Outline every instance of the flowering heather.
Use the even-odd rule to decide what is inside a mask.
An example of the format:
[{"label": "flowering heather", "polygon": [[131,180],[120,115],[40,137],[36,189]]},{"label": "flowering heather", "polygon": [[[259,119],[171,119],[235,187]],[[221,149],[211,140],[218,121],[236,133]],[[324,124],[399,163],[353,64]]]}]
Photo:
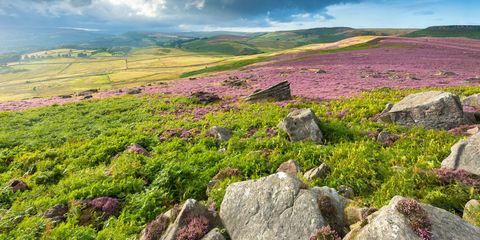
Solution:
[{"label": "flowering heather", "polygon": [[317,230],[310,238],[310,240],[341,240],[341,238],[336,231],[332,229],[329,225],[327,225]]},{"label": "flowering heather", "polygon": [[163,132],[159,137],[159,138],[161,141],[165,141],[175,137],[181,138],[182,140],[187,141],[193,139],[193,137],[199,134],[201,132],[197,129],[192,129],[188,130],[180,128],[176,128],[174,129],[169,129]]},{"label": "flowering heather", "polygon": [[144,155],[148,155],[148,151],[146,150],[141,146],[135,143],[134,143],[129,146],[128,146],[126,150],[131,153],[141,154]]},{"label": "flowering heather", "polygon": [[459,182],[465,185],[470,186],[480,187],[480,177],[479,177],[464,170],[458,169],[460,170],[454,170],[445,168],[442,168],[434,170],[435,172],[438,176],[441,181],[447,184],[453,183],[455,182]]},{"label": "flowering heather", "polygon": [[89,206],[94,207],[95,209],[100,211],[106,214],[106,216],[112,216],[118,214],[120,210],[120,204],[118,200],[119,199],[108,197],[100,197],[92,200],[88,200],[84,202]]},{"label": "flowering heather", "polygon": [[432,228],[431,223],[428,217],[427,213],[418,202],[413,199],[402,199],[397,203],[396,207],[397,211],[404,215],[408,220],[409,226],[414,230],[416,234],[424,240],[432,240],[432,232],[431,234]]},{"label": "flowering heather", "polygon": [[208,233],[209,227],[210,224],[208,219],[206,217],[202,216],[195,216],[188,219],[187,220],[188,224],[187,224],[183,227],[179,229],[176,235],[176,240],[198,240],[200,239]]},{"label": "flowering heather", "polygon": [[154,239],[160,239],[161,236],[167,228],[170,222],[170,219],[163,214],[161,214],[153,221],[147,225],[144,231],[143,235],[143,239],[153,240]]},{"label": "flowering heather", "polygon": [[241,175],[241,171],[240,169],[227,167],[216,174],[213,178],[213,180],[217,180],[221,181],[229,177]]}]

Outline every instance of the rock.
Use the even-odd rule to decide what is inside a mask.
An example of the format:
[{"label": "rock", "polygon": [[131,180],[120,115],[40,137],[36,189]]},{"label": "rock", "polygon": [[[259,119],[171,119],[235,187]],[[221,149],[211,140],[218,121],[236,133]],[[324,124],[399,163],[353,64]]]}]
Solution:
[{"label": "rock", "polygon": [[133,89],[129,89],[127,92],[127,94],[134,95],[139,94],[143,91],[142,90],[141,88],[131,88]]},{"label": "rock", "polygon": [[322,215],[317,200],[319,195],[314,191],[306,189],[305,184],[293,176],[281,172],[276,174],[256,180],[252,180],[230,184],[228,187],[220,209],[220,216],[223,221],[231,239],[245,240],[252,239],[280,239],[278,240],[308,239],[318,229],[326,225],[326,222]]},{"label": "rock", "polygon": [[315,71],[315,73],[320,74],[326,74],[327,72],[326,71],[322,69],[319,69]]},{"label": "rock", "polygon": [[346,199],[338,193],[335,189],[327,187],[315,187],[310,189],[317,194],[317,199],[319,208],[321,213],[327,224],[333,228],[336,232],[343,236],[345,232],[344,228],[346,224],[344,216],[344,209],[346,205]]},{"label": "rock", "polygon": [[401,137],[395,134],[392,134],[387,131],[383,130],[385,131],[381,131],[377,137],[377,142],[379,142],[381,143],[385,146],[390,146],[394,144],[394,143]]},{"label": "rock", "polygon": [[83,97],[82,100],[85,100],[93,98],[93,96],[91,95],[87,95]]},{"label": "rock", "polygon": [[318,167],[314,168],[308,171],[304,174],[304,178],[309,182],[317,179],[324,178],[329,174],[331,170],[329,166],[327,164],[323,163]]},{"label": "rock", "polygon": [[480,202],[477,200],[473,199],[469,201],[465,206],[463,214],[463,219],[473,225],[475,225],[478,227],[480,227]]},{"label": "rock", "polygon": [[9,186],[10,186],[13,193],[18,192],[16,191],[22,192],[28,190],[29,190],[29,188],[26,183],[20,180],[14,180],[10,182]]},{"label": "rock", "polygon": [[211,212],[204,206],[199,203],[193,199],[188,199],[183,205],[176,218],[168,227],[163,233],[160,240],[167,240],[190,239],[200,239],[206,235],[210,231],[214,228],[220,226],[221,224],[220,220]]},{"label": "rock", "polygon": [[207,194],[208,195],[215,186],[222,181],[230,177],[236,176],[240,176],[241,175],[241,171],[240,169],[227,167],[227,168],[224,169],[216,174],[209,183],[208,183],[206,192]]},{"label": "rock", "polygon": [[398,124],[408,126],[423,126],[430,129],[446,129],[446,130],[457,127],[465,122],[463,109],[458,96],[447,92],[433,91],[409,95],[393,106],[391,110],[388,112],[392,121]]},{"label": "rock", "polygon": [[219,140],[222,141],[227,141],[232,137],[233,133],[231,130],[216,126],[210,128],[208,132],[209,135],[214,136]]},{"label": "rock", "polygon": [[476,175],[480,175],[480,133],[478,133],[465,140],[461,140],[457,143],[451,148],[451,153],[446,159],[442,161],[442,167],[445,168],[455,170],[462,170]]},{"label": "rock", "polygon": [[191,96],[198,99],[200,103],[205,104],[213,103],[218,101],[222,99],[217,95],[215,93],[211,93],[199,91],[199,92],[192,93]]},{"label": "rock", "polygon": [[59,98],[66,99],[72,98],[73,96],[69,94],[65,94],[67,95],[60,95]]},{"label": "rock", "polygon": [[236,76],[230,76],[229,79],[223,81],[222,84],[223,86],[236,87],[241,87],[245,86],[246,82],[245,80],[240,79]]},{"label": "rock", "polygon": [[133,143],[127,147],[126,150],[127,152],[132,153],[146,155],[148,155],[148,151],[141,146],[135,143]]},{"label": "rock", "polygon": [[82,97],[90,96],[90,98],[92,94],[97,93],[98,93],[98,89],[90,89],[88,90],[82,91],[76,94],[76,96],[84,96]]},{"label": "rock", "polygon": [[113,216],[117,216],[120,212],[120,204],[118,199],[110,197],[99,197],[92,200],[85,200],[81,202],[82,209],[80,215],[78,219],[78,223],[80,226],[84,226],[96,223],[98,221],[104,221]]},{"label": "rock", "polygon": [[435,74],[435,76],[446,77],[456,76],[457,74],[455,72],[444,70],[438,70]]},{"label": "rock", "polygon": [[277,170],[277,172],[283,172],[293,176],[295,176],[299,173],[301,173],[301,169],[297,162],[294,160],[289,160],[281,164]]},{"label": "rock", "polygon": [[356,196],[355,195],[353,189],[351,187],[343,185],[337,187],[337,190],[339,194],[346,198],[351,199]]},{"label": "rock", "polygon": [[290,84],[288,81],[284,81],[267,89],[263,90],[256,91],[256,92],[246,98],[246,101],[252,102],[267,101],[280,101],[291,100],[292,98],[291,93]]},{"label": "rock", "polygon": [[284,130],[288,135],[291,141],[303,141],[310,140],[320,145],[323,141],[323,135],[319,127],[320,121],[316,116],[312,110],[308,108],[309,109],[303,109],[295,110],[288,114],[286,118],[278,124],[278,128]]},{"label": "rock", "polygon": [[362,208],[353,206],[349,206],[344,209],[344,216],[346,225],[350,226],[362,221],[366,220],[368,216],[377,211],[377,209],[364,207]]},{"label": "rock", "polygon": [[165,213],[160,214],[157,218],[148,224],[147,225],[142,231],[140,235],[140,240],[156,240],[160,239],[162,235],[167,229],[171,222],[173,222],[177,216],[181,209],[177,204],[176,206]]},{"label": "rock", "polygon": [[462,100],[462,104],[463,106],[467,106],[472,107],[476,109],[480,109],[480,94],[475,94],[470,96],[469,96],[465,98]]},{"label": "rock", "polygon": [[390,204],[382,208],[377,212],[368,217],[368,223],[355,234],[349,236],[343,240],[351,239],[358,240],[409,240],[416,239],[420,240],[424,239],[447,240],[457,239],[468,240],[478,240],[480,236],[480,228],[475,227],[461,219],[461,218],[447,211],[428,205],[422,204],[396,195],[390,202]]},{"label": "rock", "polygon": [[58,204],[54,206],[46,211],[43,215],[44,217],[49,219],[53,222],[56,223],[60,222],[65,221],[67,217],[65,216],[68,211],[68,206],[63,204]]},{"label": "rock", "polygon": [[468,135],[472,136],[480,132],[480,130],[478,126],[474,126],[476,127],[473,127],[467,130],[466,132]]},{"label": "rock", "polygon": [[208,234],[204,236],[201,240],[225,240],[227,239],[223,236],[218,228],[214,228],[216,229],[211,230]]}]

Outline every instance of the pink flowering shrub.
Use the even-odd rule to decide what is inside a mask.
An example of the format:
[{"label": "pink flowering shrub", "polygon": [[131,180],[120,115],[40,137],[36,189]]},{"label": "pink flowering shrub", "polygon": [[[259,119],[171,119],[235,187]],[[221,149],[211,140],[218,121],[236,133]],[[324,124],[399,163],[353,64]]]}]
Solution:
[{"label": "pink flowering shrub", "polygon": [[329,225],[328,225],[319,229],[311,236],[309,240],[341,240],[341,238],[336,231],[332,229]]},{"label": "pink flowering shrub", "polygon": [[403,214],[408,220],[410,227],[414,230],[416,234],[424,240],[432,240],[432,232],[431,234],[432,228],[431,223],[428,217],[427,213],[418,202],[413,199],[401,199],[396,206],[397,211]]},{"label": "pink flowering shrub", "polygon": [[465,185],[470,186],[480,186],[480,178],[466,171],[462,170],[455,170],[444,168],[439,168],[441,169],[436,169],[435,172],[438,176],[441,181],[448,184],[456,182],[459,182]]},{"label": "pink flowering shrub", "polygon": [[208,233],[209,227],[209,221],[206,217],[202,216],[196,216],[188,219],[187,220],[188,224],[187,224],[183,227],[179,229],[176,235],[176,240],[198,240],[200,239]]}]

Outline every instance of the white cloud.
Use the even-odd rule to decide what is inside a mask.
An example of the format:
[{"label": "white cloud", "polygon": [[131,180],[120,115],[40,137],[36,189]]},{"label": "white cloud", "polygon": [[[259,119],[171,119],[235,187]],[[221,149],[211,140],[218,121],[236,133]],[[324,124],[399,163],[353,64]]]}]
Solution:
[{"label": "white cloud", "polygon": [[129,16],[137,16],[150,18],[154,18],[159,17],[160,11],[166,9],[166,0],[97,0],[92,3],[92,7],[98,6],[98,5],[107,7],[110,6],[114,8],[122,8],[128,11]]}]

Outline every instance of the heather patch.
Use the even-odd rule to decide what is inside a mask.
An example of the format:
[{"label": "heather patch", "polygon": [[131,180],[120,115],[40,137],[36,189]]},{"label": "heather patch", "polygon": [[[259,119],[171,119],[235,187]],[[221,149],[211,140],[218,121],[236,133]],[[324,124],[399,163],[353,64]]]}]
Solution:
[{"label": "heather patch", "polygon": [[428,214],[418,202],[413,199],[402,199],[396,204],[396,209],[406,217],[410,226],[421,239],[426,240],[432,240],[432,228],[430,220],[428,218]]}]

